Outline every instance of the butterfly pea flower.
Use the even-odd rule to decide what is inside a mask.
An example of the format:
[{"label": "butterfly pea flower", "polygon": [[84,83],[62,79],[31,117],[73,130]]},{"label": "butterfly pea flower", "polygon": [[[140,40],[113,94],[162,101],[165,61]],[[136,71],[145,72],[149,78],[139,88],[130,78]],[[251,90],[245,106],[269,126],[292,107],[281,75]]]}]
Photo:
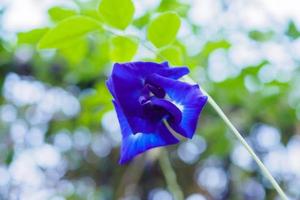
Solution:
[{"label": "butterfly pea flower", "polygon": [[170,67],[167,62],[162,63],[144,62],[131,62],[122,64],[116,63],[113,67],[112,73],[107,82],[107,86],[113,97],[113,103],[116,111],[122,134],[121,154],[119,163],[124,164],[131,160],[136,156],[148,150],[156,147],[165,146],[178,143],[179,141],[173,131],[178,133],[182,136],[188,138],[192,138],[195,132],[200,113],[207,101],[207,97],[201,91],[198,85],[192,85],[178,79],[189,73],[188,67]]}]

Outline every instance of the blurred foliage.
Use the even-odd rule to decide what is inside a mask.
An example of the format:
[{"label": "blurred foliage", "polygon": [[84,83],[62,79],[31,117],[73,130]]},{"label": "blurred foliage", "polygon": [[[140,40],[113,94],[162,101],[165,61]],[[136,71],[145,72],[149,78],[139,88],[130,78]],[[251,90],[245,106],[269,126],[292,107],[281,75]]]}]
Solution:
[{"label": "blurred foliage", "polygon": [[294,40],[300,37],[300,32],[296,25],[293,21],[290,21],[288,25],[288,27],[286,33],[290,38]]},{"label": "blurred foliage", "polygon": [[254,30],[249,32],[249,37],[254,40],[260,42],[265,42],[271,40],[274,34],[272,31],[261,32],[261,31]]},{"label": "blurred foliage", "polygon": [[131,23],[133,17],[134,11],[134,6],[132,1],[130,0],[102,0],[99,6],[99,12],[104,22],[113,27],[123,30]]},{"label": "blurred foliage", "polygon": [[[180,27],[180,21],[179,17],[176,13],[172,12],[166,12],[162,14],[161,14],[151,21],[147,30],[147,35],[149,40],[157,47],[162,47],[167,45],[174,41],[175,38]],[[163,34],[167,32],[169,34]]]},{"label": "blurred foliage", "polygon": [[136,53],[138,46],[138,40],[135,38],[128,36],[116,36],[111,39],[111,47],[110,52],[111,60],[117,62],[122,62],[127,61],[132,59]]},{"label": "blurred foliage", "polygon": [[[259,124],[267,124],[275,127],[283,133],[281,137],[284,145],[299,131],[300,104],[299,87],[299,60],[294,60],[296,67],[287,81],[278,79],[280,72],[271,80],[266,81],[261,78],[262,74],[276,70],[268,56],[263,56],[257,63],[240,66],[235,65],[229,57],[233,48],[240,45],[221,30],[214,36],[204,37],[201,26],[195,24],[187,17],[191,5],[178,0],[163,0],[154,8],[148,10],[140,16],[135,17],[135,4],[130,0],[103,0],[99,2],[91,0],[82,2],[74,1],[74,9],[62,6],[56,6],[49,9],[48,13],[50,22],[48,27],[42,27],[17,34],[17,42],[9,41],[0,38],[0,86],[2,94],[0,100],[2,111],[5,105],[11,105],[17,109],[17,118],[21,119],[38,109],[37,103],[26,105],[18,105],[5,95],[3,83],[10,75],[15,74],[25,80],[37,80],[48,90],[60,88],[76,98],[80,105],[80,110],[74,115],[66,116],[55,112],[45,124],[46,130],[45,143],[55,145],[55,138],[61,132],[66,132],[72,137],[78,137],[79,147],[73,147],[60,153],[67,164],[64,174],[56,180],[56,184],[63,180],[69,180],[75,189],[69,193],[53,186],[55,195],[60,195],[70,200],[85,199],[119,199],[126,196],[130,199],[134,199],[131,195],[137,195],[146,200],[153,188],[166,187],[166,182],[156,159],[155,153],[144,155],[126,167],[117,165],[119,147],[115,133],[116,119],[109,118],[112,110],[111,96],[106,88],[105,83],[113,62],[125,62],[134,60],[167,61],[176,66],[184,65],[190,68],[192,77],[206,88],[229,116],[237,127],[250,141],[253,127]],[[235,144],[235,139],[208,104],[202,113],[197,135],[205,140],[207,148],[193,163],[186,163],[177,156],[179,144],[167,148],[185,196],[194,193],[201,193],[209,199],[241,199],[241,188],[247,178],[252,178],[264,184],[265,199],[273,199],[276,193],[263,182],[258,170],[248,171],[240,168],[231,162],[231,154]],[[218,160],[216,166],[222,167],[230,178],[223,192],[217,196],[193,179],[200,169],[211,163],[211,160]],[[263,44],[277,42],[278,38],[297,40],[300,35],[299,29],[294,22],[290,21],[285,32],[271,29],[264,30],[252,29],[241,33],[256,44],[257,51]],[[20,147],[10,136],[9,123],[5,123],[0,116],[0,162],[8,167],[18,159],[19,151],[30,148],[25,145]],[[219,52],[223,53],[227,63],[221,60],[217,63],[227,64],[223,70],[213,73],[220,76],[233,66],[234,73],[219,81],[210,76],[211,62],[213,56]],[[113,147],[110,153],[104,156],[97,155],[93,149],[102,145]],[[90,137],[90,143],[95,142],[97,137],[105,141],[112,140],[111,144],[104,143],[84,146],[84,142]],[[191,53],[191,48],[185,40],[196,36],[194,43],[202,44]],[[183,21],[192,31],[183,37],[179,35]],[[10,199],[10,195],[0,191],[0,199]],[[254,199],[245,194],[242,199]],[[289,183],[282,181],[286,189]],[[263,71],[271,66],[271,71]],[[78,132],[85,134],[83,138]],[[31,118],[24,120],[29,123]],[[74,106],[68,112],[72,113]],[[295,195],[295,200],[300,197]]]}]

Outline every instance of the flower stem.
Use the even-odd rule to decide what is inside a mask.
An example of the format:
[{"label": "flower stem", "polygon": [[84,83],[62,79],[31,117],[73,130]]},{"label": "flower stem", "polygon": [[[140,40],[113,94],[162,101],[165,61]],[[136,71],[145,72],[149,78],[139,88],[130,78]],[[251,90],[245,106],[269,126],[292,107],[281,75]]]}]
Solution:
[{"label": "flower stem", "polygon": [[159,163],[160,165],[166,180],[168,189],[171,193],[172,191],[175,200],[183,200],[184,198],[183,192],[182,191],[177,181],[176,174],[174,170],[171,165],[169,158],[165,149],[163,149],[161,150],[161,154],[159,157]]},{"label": "flower stem", "polygon": [[233,132],[238,139],[243,145],[255,161],[258,165],[265,176],[271,183],[278,193],[283,200],[288,200],[288,198],[284,192],[274,178],[266,167],[246,141],[235,127],[224,113],[222,110],[214,100],[202,87],[201,89],[208,97],[208,101],[210,104],[222,119],[226,124]]}]

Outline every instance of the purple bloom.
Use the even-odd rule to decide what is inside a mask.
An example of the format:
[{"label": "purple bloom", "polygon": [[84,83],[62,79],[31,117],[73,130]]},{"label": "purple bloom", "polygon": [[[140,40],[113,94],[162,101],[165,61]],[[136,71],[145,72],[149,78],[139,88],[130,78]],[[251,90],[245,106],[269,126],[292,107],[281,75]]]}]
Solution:
[{"label": "purple bloom", "polygon": [[167,62],[161,64],[149,62],[130,62],[132,63],[117,64],[114,65],[111,77],[107,80],[107,86],[113,96],[113,103],[115,107],[122,132],[122,142],[120,163],[122,164],[129,161],[139,154],[149,149],[156,147],[174,144],[180,142],[168,129],[164,124],[163,119],[167,121],[171,128],[185,137],[192,138],[195,131],[200,113],[208,98],[200,90],[198,85],[191,85],[187,83],[177,80],[190,72],[187,67],[182,67],[170,68]]}]

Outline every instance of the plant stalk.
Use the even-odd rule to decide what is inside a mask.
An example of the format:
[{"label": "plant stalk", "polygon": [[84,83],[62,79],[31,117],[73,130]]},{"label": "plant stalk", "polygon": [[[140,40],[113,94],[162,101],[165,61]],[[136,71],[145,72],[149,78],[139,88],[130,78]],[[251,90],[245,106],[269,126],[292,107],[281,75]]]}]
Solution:
[{"label": "plant stalk", "polygon": [[182,191],[177,181],[176,174],[174,170],[171,165],[168,155],[165,149],[161,149],[161,154],[159,157],[159,163],[164,174],[167,185],[169,191],[173,193],[173,196],[175,200],[184,200],[184,196]]},{"label": "plant stalk", "polygon": [[258,165],[265,176],[270,182],[273,186],[280,196],[282,200],[288,200],[288,198],[275,179],[271,174],[270,172],[259,158],[254,151],[249,145],[243,137],[231,122],[211,96],[202,88],[201,89],[208,97],[208,101],[209,103],[214,109],[222,119],[229,128],[230,128],[237,138],[242,144],[246,149]]}]

